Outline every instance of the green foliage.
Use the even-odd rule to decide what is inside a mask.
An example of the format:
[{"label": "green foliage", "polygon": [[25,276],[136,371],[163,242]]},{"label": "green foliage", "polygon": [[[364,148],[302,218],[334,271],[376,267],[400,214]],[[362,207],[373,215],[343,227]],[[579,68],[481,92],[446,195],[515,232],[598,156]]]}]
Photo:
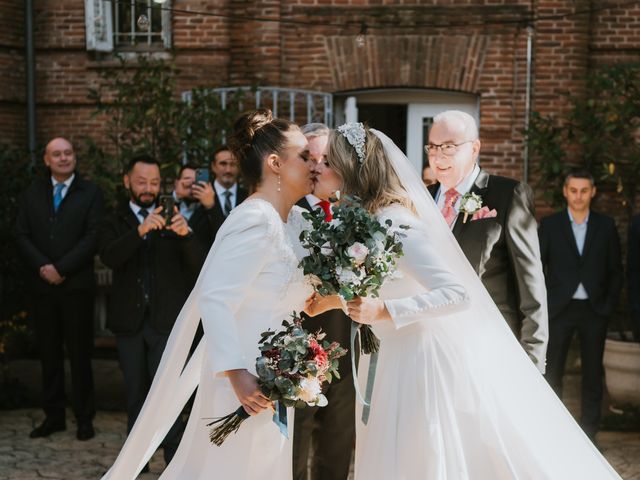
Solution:
[{"label": "green foliage", "polygon": [[32,180],[34,173],[32,169],[26,152],[6,145],[0,145],[0,170],[2,174],[0,178],[0,319],[8,318],[16,312],[25,308],[26,302],[25,287],[22,275],[23,271],[17,252],[14,234],[20,196]]},{"label": "green foliage", "polygon": [[151,60],[141,56],[136,64],[130,64],[121,59],[120,68],[101,71],[101,82],[98,88],[89,90],[89,99],[98,105],[94,115],[106,117],[106,131],[110,145],[103,149],[97,146],[94,140],[87,139],[84,155],[91,177],[104,188],[107,199],[111,201],[118,198],[123,170],[133,156],[142,153],[151,155],[160,161],[162,175],[166,186],[175,176],[184,161],[200,166],[208,164],[214,150],[222,145],[225,132],[229,132],[239,112],[237,107],[244,95],[240,90],[230,95],[224,111],[217,93],[202,87],[193,89],[190,101],[186,102],[177,94],[176,79],[181,72],[173,65],[160,60]]},{"label": "green foliage", "polygon": [[[605,67],[596,71],[587,78],[587,88],[585,97],[570,97],[571,109],[563,118],[534,114],[528,134],[530,151],[538,160],[541,184],[545,189],[553,192],[549,200],[558,205],[562,200],[561,190],[563,178],[572,167],[584,168],[592,173],[600,185],[613,187],[620,196],[622,204],[627,207],[627,213],[631,215],[636,198],[640,169],[640,150],[638,131],[640,124],[640,68],[637,64]],[[565,150],[567,146],[576,147],[576,155],[570,156]]]},{"label": "green foliage", "polygon": [[9,370],[9,362],[14,359],[24,355],[32,346],[33,339],[31,333],[28,329],[26,323],[27,314],[24,310],[13,315],[10,320],[0,320],[0,409],[10,409],[24,407],[27,400],[26,389],[19,380],[11,376]]}]

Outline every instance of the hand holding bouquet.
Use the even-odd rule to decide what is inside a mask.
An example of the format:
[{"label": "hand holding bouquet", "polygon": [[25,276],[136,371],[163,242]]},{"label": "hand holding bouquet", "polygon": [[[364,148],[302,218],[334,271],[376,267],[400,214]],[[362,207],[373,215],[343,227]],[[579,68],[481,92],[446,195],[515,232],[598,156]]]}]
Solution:
[{"label": "hand holding bouquet", "polygon": [[[303,247],[309,251],[308,255],[301,260],[300,265],[316,292],[324,296],[337,294],[347,302],[355,297],[377,297],[383,282],[395,273],[397,260],[403,253],[400,238],[404,236],[401,230],[409,228],[403,225],[393,229],[392,221],[388,220],[383,224],[372,214],[362,207],[360,200],[356,197],[344,196],[333,210],[333,220],[325,223],[323,211],[302,214],[312,224],[312,229],[303,231],[300,236]],[[379,342],[368,325],[361,325],[362,352],[369,353],[377,351],[379,347]]]},{"label": "hand holding bouquet", "polygon": [[[328,402],[322,391],[322,384],[326,382],[331,383],[333,377],[339,378],[338,359],[347,353],[337,342],[330,343],[324,340],[325,334],[321,331],[311,334],[301,327],[302,320],[294,311],[291,322],[286,320],[282,322],[283,329],[277,332],[269,331],[262,333],[259,343],[261,354],[256,360],[256,369],[259,384],[264,395],[270,400],[279,403],[274,420],[283,421],[282,415],[286,416],[286,407],[325,406]],[[217,425],[210,432],[210,442],[220,446],[229,435],[237,430],[250,415],[241,406],[235,412],[211,422],[207,426]],[[286,429],[286,419],[284,423]]]}]

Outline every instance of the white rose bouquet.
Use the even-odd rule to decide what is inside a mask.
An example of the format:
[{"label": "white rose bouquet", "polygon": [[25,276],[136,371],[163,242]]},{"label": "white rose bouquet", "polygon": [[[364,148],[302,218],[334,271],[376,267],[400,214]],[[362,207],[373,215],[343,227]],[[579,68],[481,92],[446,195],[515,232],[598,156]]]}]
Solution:
[{"label": "white rose bouquet", "polygon": [[[384,281],[395,273],[397,259],[403,255],[401,239],[404,235],[402,231],[407,226],[399,226],[393,229],[392,221],[388,220],[383,224],[372,214],[362,207],[360,200],[356,197],[343,196],[339,203],[333,207],[333,221],[326,222],[322,211],[311,212],[302,214],[311,223],[312,229],[301,232],[300,239],[303,246],[310,253],[300,261],[300,265],[315,291],[324,296],[338,295],[347,302],[357,296],[367,296],[376,297]],[[368,325],[359,325],[363,353],[370,353],[378,350],[379,342]]]}]

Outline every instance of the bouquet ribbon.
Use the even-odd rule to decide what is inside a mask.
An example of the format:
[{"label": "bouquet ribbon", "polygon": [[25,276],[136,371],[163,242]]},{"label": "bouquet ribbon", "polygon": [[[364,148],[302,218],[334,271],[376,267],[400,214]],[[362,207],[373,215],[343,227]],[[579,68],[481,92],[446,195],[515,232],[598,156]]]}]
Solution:
[{"label": "bouquet ribbon", "polygon": [[289,439],[288,428],[288,423],[287,408],[280,401],[276,401],[274,406],[275,410],[272,418],[274,423],[277,425],[281,433],[285,438]]},{"label": "bouquet ribbon", "polygon": [[350,340],[350,346],[351,364],[354,387],[358,400],[363,406],[361,421],[366,425],[368,422],[370,411],[371,398],[374,385],[378,358],[378,352],[372,352],[370,355],[370,361],[367,376],[367,381],[364,398],[360,390],[357,369],[355,362],[355,339],[357,334],[359,337],[359,323],[352,321],[351,323]]}]

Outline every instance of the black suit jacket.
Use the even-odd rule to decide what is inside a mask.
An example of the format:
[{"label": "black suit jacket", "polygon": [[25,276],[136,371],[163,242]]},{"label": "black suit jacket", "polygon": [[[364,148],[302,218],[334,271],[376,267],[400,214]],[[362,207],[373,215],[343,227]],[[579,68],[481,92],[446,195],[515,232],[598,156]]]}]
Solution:
[{"label": "black suit jacket", "polygon": [[192,287],[193,279],[199,272],[205,257],[205,251],[195,235],[191,234],[183,237],[166,230],[149,232],[144,239],[139,236],[138,231],[139,221],[127,203],[122,204],[115,213],[107,218],[100,229],[99,251],[102,262],[113,270],[113,282],[109,300],[107,326],[116,334],[122,335],[133,334],[141,328],[146,308],[144,296],[145,261],[143,255],[148,254],[150,287],[148,308],[152,326],[162,333],[169,333]]},{"label": "black suit jacket", "polygon": [[590,211],[582,256],[579,254],[567,209],[542,219],[539,230],[542,260],[545,271],[548,296],[549,314],[552,318],[557,315],[568,305],[581,282],[589,297],[589,302],[595,312],[601,315],[611,315],[617,307],[622,283],[622,266],[618,233],[613,218]]},{"label": "black suit jacket", "polygon": [[[502,314],[538,368],[544,372],[548,334],[548,320],[544,277],[541,265],[536,221],[534,215],[532,191],[528,186],[513,179],[489,174],[482,169],[469,192],[478,194],[482,198],[483,206],[496,210],[496,217],[464,221],[464,214],[459,214],[452,232],[470,263],[478,275]],[[439,183],[428,187],[434,197],[439,188]]]},{"label": "black suit jacket", "polygon": [[[208,252],[214,241],[219,229],[226,219],[223,212],[222,207],[224,200],[219,197],[216,192],[216,200],[214,206],[210,209],[206,209],[200,205],[196,210],[188,222]],[[248,192],[238,186],[236,201],[236,207],[248,197]]]},{"label": "black suit jacket", "polygon": [[632,328],[633,328],[636,340],[640,339],[640,214],[632,218],[628,233],[628,248],[627,263],[628,285],[628,300],[633,320]]},{"label": "black suit jacket", "polygon": [[[304,328],[311,332],[314,332],[321,328],[326,334],[326,341],[337,341],[344,348],[349,349],[351,319],[340,309],[334,309],[313,317],[305,316]],[[351,356],[349,354],[340,358],[338,368],[341,378],[347,378],[352,381],[350,360]],[[311,212],[312,208],[305,196],[297,202],[297,205]],[[338,381],[337,378],[334,382]]]},{"label": "black suit jacket", "polygon": [[[63,290],[92,290],[95,285],[93,266],[93,258],[96,251],[97,235],[97,227],[102,219],[104,207],[102,192],[95,184],[81,178],[77,173],[57,211],[53,207],[53,188],[49,172],[46,177],[38,178],[24,192],[19,202],[15,233],[18,249],[27,269],[27,283],[31,291],[42,294]],[[66,280],[57,286],[51,285],[40,277],[39,272],[40,267],[47,264],[53,264],[61,276]]]}]

